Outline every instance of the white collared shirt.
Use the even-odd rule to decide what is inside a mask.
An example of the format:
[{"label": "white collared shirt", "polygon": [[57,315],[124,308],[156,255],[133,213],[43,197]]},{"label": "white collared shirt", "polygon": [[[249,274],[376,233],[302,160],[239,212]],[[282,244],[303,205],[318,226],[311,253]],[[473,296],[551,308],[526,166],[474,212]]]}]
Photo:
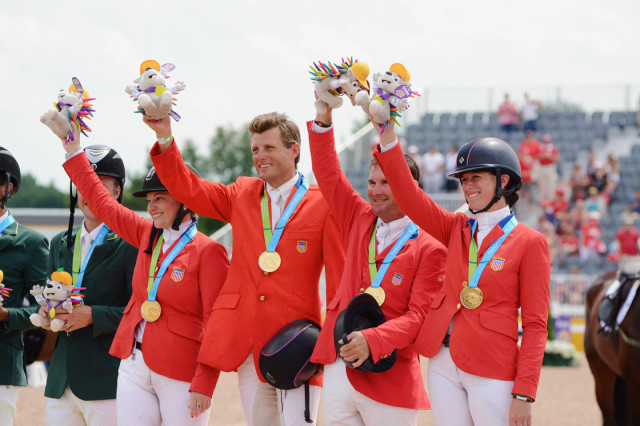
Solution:
[{"label": "white collared shirt", "polygon": [[[271,209],[272,213],[271,222],[272,229],[275,229],[276,224],[283,212],[287,201],[299,177],[297,172],[292,178],[277,188],[275,188],[268,183],[266,183],[266,187],[271,203]],[[282,199],[281,203],[277,205],[278,200],[273,200],[276,198],[275,194],[276,192],[280,194],[280,198]],[[274,215],[273,212],[280,212]]]},{"label": "white collared shirt", "polygon": [[189,220],[181,223],[177,231],[172,228],[164,228],[162,231],[163,239],[162,254],[169,249],[175,241],[177,241],[187,230],[191,225],[193,221]]},{"label": "white collared shirt", "polygon": [[387,224],[380,218],[377,219],[376,239],[377,245],[377,253],[380,253],[401,236],[404,231],[411,221],[409,217],[403,216],[404,217],[394,220]]},{"label": "white collared shirt", "polygon": [[495,211],[479,213],[476,218],[478,224],[476,232],[477,232],[476,236],[478,248],[480,248],[483,240],[494,227],[502,220],[510,215],[510,210],[508,206],[507,206]]},{"label": "white collared shirt", "polygon": [[9,211],[8,210],[1,216],[0,217],[0,223],[5,220],[8,216],[9,215]]}]

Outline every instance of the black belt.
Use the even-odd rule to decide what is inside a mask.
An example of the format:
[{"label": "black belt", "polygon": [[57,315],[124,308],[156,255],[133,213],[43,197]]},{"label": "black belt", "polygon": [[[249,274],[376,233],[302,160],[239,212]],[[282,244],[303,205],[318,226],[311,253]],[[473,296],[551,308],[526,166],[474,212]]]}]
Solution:
[{"label": "black belt", "polygon": [[443,341],[443,345],[446,347],[449,347],[450,335],[448,334],[444,337]]},{"label": "black belt", "polygon": [[139,350],[141,350],[141,342],[140,342],[136,340],[135,341],[135,348]]}]

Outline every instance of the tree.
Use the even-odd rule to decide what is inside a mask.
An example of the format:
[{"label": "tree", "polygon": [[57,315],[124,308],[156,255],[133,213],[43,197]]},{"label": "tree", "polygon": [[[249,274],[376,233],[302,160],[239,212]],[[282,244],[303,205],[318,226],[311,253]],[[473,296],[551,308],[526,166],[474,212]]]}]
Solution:
[{"label": "tree", "polygon": [[61,191],[54,187],[53,182],[50,182],[48,186],[38,184],[34,176],[28,173],[21,176],[21,181],[18,193],[11,199],[11,207],[17,208],[21,207],[42,208],[63,208],[69,206],[69,194]]},{"label": "tree", "polygon": [[249,132],[245,129],[249,126],[243,125],[240,131],[230,127],[217,127],[215,135],[211,140],[210,145],[210,156],[204,171],[206,175],[211,177],[214,181],[226,184],[230,184],[235,181],[238,176],[251,176],[253,169],[253,160],[250,145],[251,138]]}]

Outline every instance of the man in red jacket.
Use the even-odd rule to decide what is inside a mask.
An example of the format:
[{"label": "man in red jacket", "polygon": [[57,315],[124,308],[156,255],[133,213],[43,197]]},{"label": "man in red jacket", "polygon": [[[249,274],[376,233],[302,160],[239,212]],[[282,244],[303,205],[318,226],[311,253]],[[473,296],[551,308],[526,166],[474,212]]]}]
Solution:
[{"label": "man in red jacket", "polygon": [[[433,298],[442,286],[447,251],[444,246],[426,233],[418,229],[400,209],[393,196],[381,169],[373,159],[370,165],[367,202],[354,190],[341,169],[335,148],[331,116],[331,108],[327,107],[328,113],[317,115],[315,122],[308,123],[313,169],[321,190],[343,234],[346,245],[345,269],[336,296],[328,303],[327,316],[311,361],[324,364],[324,384],[323,407],[324,421],[331,424],[418,424],[418,410],[430,408],[421,373],[419,356],[409,346],[417,335]],[[363,292],[371,292],[371,288],[378,288],[372,292],[385,295],[378,300],[387,321],[380,326],[350,333],[347,337],[349,342],[340,349],[339,356],[357,367],[370,357],[375,362],[386,358],[397,348],[397,360],[391,369],[377,374],[348,367],[337,357],[334,339],[334,330],[339,313],[346,308],[352,298]],[[419,182],[419,172],[415,163],[409,156],[405,157],[415,180]],[[388,263],[388,269],[382,266]]]},{"label": "man in red jacket", "polygon": [[[283,114],[271,113],[255,117],[249,126],[254,165],[259,178],[239,177],[234,184],[228,186],[198,178],[184,164],[172,136],[169,118],[157,121],[145,120],[156,133],[158,141],[150,153],[158,175],[172,195],[199,214],[232,223],[234,240],[230,269],[223,287],[214,304],[199,356],[199,362],[222,371],[238,371],[239,387],[248,424],[304,424],[304,388],[281,392],[267,384],[257,368],[261,348],[281,327],[295,320],[306,319],[321,323],[321,302],[317,288],[324,264],[327,284],[327,301],[333,297],[344,265],[344,245],[342,236],[317,186],[309,184],[297,170],[300,151],[300,134],[297,126]],[[310,382],[311,418],[315,420],[320,394],[321,376],[314,376]]]}]

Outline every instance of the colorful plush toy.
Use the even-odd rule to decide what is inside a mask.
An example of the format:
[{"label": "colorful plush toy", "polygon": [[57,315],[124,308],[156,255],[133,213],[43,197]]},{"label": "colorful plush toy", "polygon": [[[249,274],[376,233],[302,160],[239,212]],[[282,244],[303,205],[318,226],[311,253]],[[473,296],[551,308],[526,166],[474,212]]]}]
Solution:
[{"label": "colorful plush toy", "polygon": [[94,110],[90,102],[96,98],[90,98],[88,92],[84,90],[78,78],[74,77],[72,79],[73,84],[69,88],[68,92],[61,90],[58,94],[57,100],[54,104],[54,109],[48,111],[40,117],[40,121],[51,129],[60,139],[74,140],[73,131],[73,126],[76,126],[86,137],[88,132],[92,131],[84,121],[92,118]]},{"label": "colorful plush toy", "polygon": [[343,102],[341,95],[345,94],[351,99],[352,105],[356,105],[356,95],[360,92],[366,93],[365,99],[368,100],[369,86],[367,79],[369,72],[369,67],[366,63],[355,61],[351,58],[343,59],[341,64],[337,65],[330,62],[325,63],[321,62],[315,63],[310,68],[311,79],[315,85],[315,92],[318,98],[315,104],[316,110],[320,113],[326,113],[326,104],[333,108],[339,108]]},{"label": "colorful plush toy", "polygon": [[2,284],[3,278],[3,273],[1,269],[0,271],[0,307],[3,306],[4,298],[8,298],[10,296],[9,292],[13,290],[9,288]]},{"label": "colorful plush toy", "polygon": [[61,307],[67,310],[68,313],[72,313],[74,302],[71,297],[84,297],[79,291],[85,289],[80,287],[74,288],[72,282],[72,277],[68,272],[62,271],[54,271],[48,281],[46,286],[35,286],[30,292],[41,306],[47,306],[49,319],[42,318],[38,313],[31,314],[29,318],[34,325],[40,327],[49,324],[52,331],[56,332],[61,330],[66,322],[55,317],[56,313],[56,308]]},{"label": "colorful plush toy", "polygon": [[128,85],[124,90],[131,95],[134,101],[138,101],[139,113],[144,113],[153,119],[157,120],[169,115],[177,121],[180,119],[180,115],[171,109],[175,100],[172,96],[185,89],[186,85],[181,81],[176,81],[175,87],[167,88],[166,84],[167,73],[175,69],[175,65],[168,63],[160,66],[158,62],[154,60],[146,60],[140,66],[140,77],[133,81],[138,85]]},{"label": "colorful plush toy", "polygon": [[381,127],[381,134],[386,129],[391,121],[393,121],[400,126],[397,120],[401,116],[400,112],[402,112],[408,108],[408,98],[420,95],[411,90],[410,77],[409,71],[401,63],[394,63],[386,73],[376,73],[373,77],[373,91],[372,96],[368,104],[365,101],[363,93],[359,93],[356,97],[356,104],[363,105],[363,110],[375,120]]}]

